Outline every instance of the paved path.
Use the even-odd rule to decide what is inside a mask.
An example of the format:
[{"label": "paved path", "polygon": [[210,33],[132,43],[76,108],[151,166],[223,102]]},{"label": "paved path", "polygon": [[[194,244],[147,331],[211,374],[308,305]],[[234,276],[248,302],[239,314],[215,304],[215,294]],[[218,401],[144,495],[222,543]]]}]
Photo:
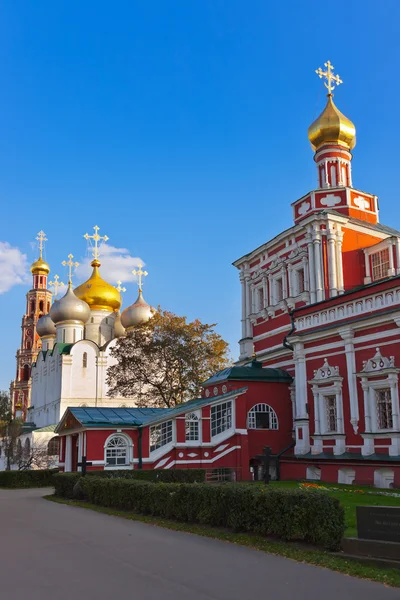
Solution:
[{"label": "paved path", "polygon": [[106,515],[79,508],[52,503],[41,498],[48,490],[30,490],[0,491],[0,598],[6,600],[124,600],[264,600],[309,600],[313,597],[325,600],[399,600],[399,590],[285,559],[242,547]]}]

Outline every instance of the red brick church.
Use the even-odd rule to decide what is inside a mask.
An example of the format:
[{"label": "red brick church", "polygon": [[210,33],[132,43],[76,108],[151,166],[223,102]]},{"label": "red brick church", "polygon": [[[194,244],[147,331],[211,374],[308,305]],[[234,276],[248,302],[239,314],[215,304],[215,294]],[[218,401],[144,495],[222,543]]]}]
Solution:
[{"label": "red brick church", "polygon": [[239,361],[235,367],[218,374],[205,383],[202,397],[174,409],[69,409],[57,428],[62,437],[60,466],[73,471],[84,454],[93,464],[91,468],[162,468],[200,466],[235,469],[236,477],[244,480],[259,476],[260,454],[265,445],[272,450],[271,474],[284,479],[307,479],[346,483],[373,484],[379,487],[400,487],[400,416],[398,386],[400,363],[400,232],[379,223],[377,196],[353,188],[351,154],[356,141],[354,124],[337,109],[331,92],[341,82],[329,61],[316,73],[325,79],[328,95],[326,107],[308,131],[316,165],[317,187],[293,203],[293,225],[269,241],[237,260],[234,265],[239,271],[242,290],[242,335]]}]

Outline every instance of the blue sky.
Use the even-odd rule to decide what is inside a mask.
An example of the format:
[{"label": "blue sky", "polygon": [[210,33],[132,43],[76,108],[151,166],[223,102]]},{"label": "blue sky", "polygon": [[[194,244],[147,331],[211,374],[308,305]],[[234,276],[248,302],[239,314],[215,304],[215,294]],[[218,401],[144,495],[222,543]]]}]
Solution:
[{"label": "blue sky", "polygon": [[[324,107],[324,87],[313,71],[329,58],[344,81],[334,97],[338,107],[357,124],[357,141],[353,163],[353,185],[380,196],[381,222],[400,228],[398,181],[399,139],[398,102],[400,90],[398,28],[400,5],[396,0],[355,0],[336,7],[312,1],[288,2],[217,0],[104,1],[100,0],[4,0],[0,7],[0,184],[1,188],[0,253],[0,309],[2,316],[0,388],[7,388],[15,373],[15,354],[20,342],[20,324],[29,282],[11,286],[10,279],[24,278],[24,253],[29,264],[37,256],[31,244],[40,228],[48,235],[46,254],[53,272],[64,276],[60,263],[71,251],[80,262],[88,255],[83,234],[97,223],[113,247],[126,249],[125,258],[140,257],[146,264],[145,298],[151,303],[206,322],[218,322],[217,330],[230,342],[233,357],[237,358],[240,333],[240,284],[231,262],[293,224],[290,203],[316,186],[316,174],[306,128]],[[124,300],[125,307],[136,298],[135,284],[130,281]]]}]

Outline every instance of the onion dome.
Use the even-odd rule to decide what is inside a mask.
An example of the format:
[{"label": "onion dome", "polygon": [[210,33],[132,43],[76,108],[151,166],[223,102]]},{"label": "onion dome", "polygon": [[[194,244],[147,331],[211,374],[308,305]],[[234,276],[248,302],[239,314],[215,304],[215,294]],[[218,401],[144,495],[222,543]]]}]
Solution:
[{"label": "onion dome", "polygon": [[325,108],[318,118],[311,124],[308,130],[308,137],[314,151],[318,150],[323,144],[329,144],[338,145],[350,150],[356,145],[356,130],[354,124],[345,116],[340,112],[333,102],[332,95],[328,93],[328,100]]},{"label": "onion dome", "polygon": [[100,262],[96,259],[91,262],[91,264],[93,271],[89,279],[74,290],[75,295],[89,306],[91,310],[102,310],[110,312],[119,310],[122,302],[120,292],[113,286],[103,280],[99,273]]},{"label": "onion dome", "polygon": [[139,289],[139,294],[137,299],[134,304],[126,308],[123,312],[121,316],[121,322],[123,327],[128,331],[132,329],[133,327],[149,320],[152,316],[153,310],[151,306],[144,300],[141,289]]},{"label": "onion dome", "polygon": [[72,289],[71,285],[69,285],[67,292],[61,299],[55,302],[52,306],[49,314],[52,321],[56,324],[67,321],[79,321],[83,323],[87,322],[90,316],[90,309],[87,303],[77,297]]},{"label": "onion dome", "polygon": [[31,266],[30,270],[33,275],[48,275],[50,272],[50,268],[47,262],[44,261],[42,257],[39,258],[39,259],[34,262]]},{"label": "onion dome", "polygon": [[121,322],[121,315],[118,313],[115,319],[114,324],[114,337],[117,338],[125,337],[126,335],[126,331]]},{"label": "onion dome", "polygon": [[36,325],[36,330],[39,336],[41,337],[53,335],[54,337],[56,334],[56,328],[54,323],[49,314],[45,315],[42,315],[39,319]]}]

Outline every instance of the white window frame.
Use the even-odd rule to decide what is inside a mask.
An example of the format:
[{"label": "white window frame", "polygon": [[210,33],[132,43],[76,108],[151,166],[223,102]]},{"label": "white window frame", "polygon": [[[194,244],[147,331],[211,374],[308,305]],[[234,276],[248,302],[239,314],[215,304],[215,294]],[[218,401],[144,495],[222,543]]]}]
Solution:
[{"label": "white window frame", "polygon": [[[150,426],[149,433],[149,451],[151,456],[152,456],[158,453],[162,453],[174,443],[175,433],[175,420],[171,419],[166,420],[154,425]],[[168,428],[168,424],[171,424],[170,431],[171,435],[171,439],[152,449],[153,444],[152,443],[152,435],[157,429]],[[161,431],[161,436],[165,435]]]},{"label": "white window frame", "polygon": [[[116,432],[108,436],[104,444],[104,470],[116,470],[133,469],[133,444],[132,440],[129,436],[124,433],[120,432]],[[126,450],[127,448],[126,457],[126,462],[122,465],[112,465],[107,463],[107,453],[108,445],[113,438],[123,438],[126,444]]]},{"label": "white window frame", "polygon": [[[368,284],[374,281],[379,281],[385,278],[393,276],[397,273],[394,267],[394,263],[393,250],[394,244],[398,243],[398,241],[394,242],[392,238],[387,238],[389,239],[384,240],[373,246],[368,247],[363,250],[365,255],[365,271],[364,284]],[[387,272],[383,274],[382,278],[374,278],[373,275],[372,257],[386,250],[388,251],[389,258],[389,262]]]},{"label": "white window frame", "polygon": [[[269,404],[265,403],[258,403],[251,408],[248,412],[247,419],[247,428],[252,430],[275,431],[279,430],[279,423],[278,418],[276,412]],[[256,413],[270,413],[270,421],[274,426],[267,428],[261,428],[256,426],[257,422]]]},{"label": "white window frame", "polygon": [[[218,403],[211,405],[210,412],[210,437],[213,442],[221,438],[227,437],[234,429],[235,425],[235,417],[234,404],[233,400],[226,400],[226,401]],[[217,410],[219,406],[226,405],[230,405],[230,411],[231,411],[230,415],[231,421],[230,426],[225,429],[224,430],[214,434],[212,433],[213,427],[213,409]]]},{"label": "white window frame", "polygon": [[[386,378],[373,381],[371,379],[363,381],[362,385],[364,392],[365,429],[365,433],[377,433],[379,434],[399,431],[398,423],[396,426],[396,420],[398,420],[399,410],[398,411],[399,400],[397,384],[398,379],[397,375],[388,375]],[[390,389],[392,406],[392,416],[393,426],[390,428],[380,429],[379,426],[377,412],[377,407],[376,392],[381,390]]]},{"label": "white window frame", "polygon": [[[378,281],[386,278],[389,276],[388,273],[390,269],[390,248],[386,247],[375,252],[370,254],[371,266],[371,275],[372,281]],[[387,259],[383,260],[382,257],[383,253],[387,254]],[[376,264],[374,265],[374,258],[378,258]],[[374,269],[377,272],[374,275]]]},{"label": "white window frame", "polygon": [[[185,445],[200,445],[202,440],[202,430],[201,411],[194,411],[185,414]],[[197,423],[197,428],[198,434],[196,439],[187,439],[187,432],[186,428],[188,423],[189,424]]]}]

